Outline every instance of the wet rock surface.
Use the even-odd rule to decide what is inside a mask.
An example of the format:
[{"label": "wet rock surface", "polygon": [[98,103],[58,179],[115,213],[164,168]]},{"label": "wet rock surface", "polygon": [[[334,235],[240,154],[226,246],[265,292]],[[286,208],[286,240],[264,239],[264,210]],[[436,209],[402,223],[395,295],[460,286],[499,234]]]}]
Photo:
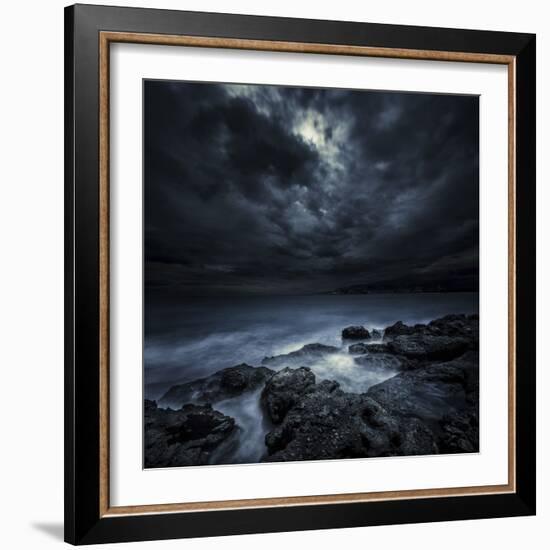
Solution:
[{"label": "wet rock surface", "polygon": [[413,326],[408,326],[399,321],[384,330],[384,342],[390,352],[413,360],[428,361],[448,361],[459,357],[469,350],[477,350],[479,346],[479,323],[477,315],[466,316],[462,315],[448,315],[427,324],[417,324]]},{"label": "wet rock surface", "polygon": [[[336,382],[326,380],[305,388],[296,404],[289,410],[281,424],[267,434],[266,443],[269,454],[264,460],[268,462],[302,460],[386,456],[406,454],[430,454],[437,451],[432,432],[419,422],[398,419],[368,395],[343,392]],[[414,430],[410,430],[411,421],[414,425]]]},{"label": "wet rock surface", "polygon": [[325,382],[311,383],[292,394],[294,405],[290,407],[282,420],[278,417],[278,425],[265,436],[268,452],[267,461],[302,460],[317,458],[340,458],[470,452],[479,450],[478,409],[478,320],[476,316],[450,315],[430,323],[411,326],[399,322],[385,329],[383,344],[363,342],[350,345],[347,350],[354,356],[355,363],[367,369],[392,369],[402,371],[387,380],[370,388],[365,394],[344,393],[334,381],[328,390]]},{"label": "wet rock surface", "polygon": [[370,340],[371,336],[370,332],[363,326],[350,326],[342,329],[342,339],[347,340]]},{"label": "wet rock surface", "polygon": [[384,331],[384,340],[392,339],[398,336],[406,335],[410,335],[424,331],[425,325],[418,324],[414,326],[409,326],[405,325],[402,321],[399,321],[394,324],[388,327]]},{"label": "wet rock surface", "polygon": [[179,407],[184,404],[192,402],[205,403],[213,403],[225,399],[238,396],[242,394],[260,388],[275,372],[266,367],[254,367],[243,363],[235,366],[220,370],[210,376],[186,383],[173,386],[163,395],[159,402],[162,406]]},{"label": "wet rock surface", "polygon": [[432,430],[438,444],[440,452],[472,452],[478,450],[478,400],[479,388],[478,365],[478,353],[471,351],[454,360],[428,364],[399,374],[369,389],[367,395],[400,418],[414,418],[422,422]]},{"label": "wet rock surface", "polygon": [[145,400],[144,409],[144,467],[151,468],[207,464],[212,454],[232,433],[235,428],[235,420],[215,410],[209,405],[199,405],[187,404],[178,410],[158,408],[157,404],[153,401]]},{"label": "wet rock surface", "polygon": [[391,352],[388,343],[373,343],[369,344],[363,343],[358,343],[349,346],[348,350],[350,354],[366,354],[383,353],[387,353]]},{"label": "wet rock surface", "polygon": [[[372,334],[364,326],[348,327],[341,332],[360,341],[341,348],[314,343],[287,354],[264,358],[261,368],[243,364],[219,371],[208,377],[172,387],[161,400],[161,405],[175,403],[174,410],[158,408],[155,402],[145,401],[145,467],[181,466],[217,462],[221,452],[237,442],[240,429],[231,409],[224,414],[206,403],[218,403],[222,407],[224,399],[233,398],[239,403],[253,399],[257,407],[258,420],[266,429],[260,433],[260,443],[265,434],[265,448],[258,456],[267,462],[343,458],[476,452],[479,448],[479,323],[477,316],[449,315],[426,324],[410,326],[398,321],[385,329],[382,342],[370,342]],[[326,375],[326,356],[339,353],[355,371],[345,371],[350,375],[371,370],[381,382],[371,386],[364,393],[344,391],[337,381],[317,378],[314,371],[318,361],[325,361],[322,373]]]},{"label": "wet rock surface", "polygon": [[293,370],[286,367],[270,378],[261,394],[261,401],[273,423],[280,423],[288,411],[297,404],[302,394],[310,387],[315,384],[315,376],[308,367],[303,367]]},{"label": "wet rock surface", "polygon": [[353,362],[366,368],[381,368],[399,370],[410,368],[411,362],[406,357],[389,353],[369,353],[355,357]]},{"label": "wet rock surface", "polygon": [[439,422],[440,429],[438,438],[440,451],[442,453],[467,453],[479,451],[479,420],[478,407],[473,405],[464,411],[453,415],[444,415]]},{"label": "wet rock surface", "polygon": [[340,351],[338,347],[326,345],[318,343],[304,345],[301,349],[285,354],[262,358],[262,365],[273,366],[271,367],[286,366],[293,366],[298,363],[302,366],[307,366],[312,363],[323,357]]},{"label": "wet rock surface", "polygon": [[417,324],[409,326],[399,321],[385,329],[383,337],[384,341],[393,339],[399,336],[420,336],[424,335],[472,338],[475,340],[478,335],[479,329],[479,319],[477,314],[467,316],[463,314],[451,314],[432,321],[427,324]]},{"label": "wet rock surface", "polygon": [[407,336],[398,336],[387,344],[389,352],[406,357],[410,359],[423,360],[451,360],[465,353],[471,346],[471,342],[467,339],[462,337],[436,336],[429,334],[415,334]]}]

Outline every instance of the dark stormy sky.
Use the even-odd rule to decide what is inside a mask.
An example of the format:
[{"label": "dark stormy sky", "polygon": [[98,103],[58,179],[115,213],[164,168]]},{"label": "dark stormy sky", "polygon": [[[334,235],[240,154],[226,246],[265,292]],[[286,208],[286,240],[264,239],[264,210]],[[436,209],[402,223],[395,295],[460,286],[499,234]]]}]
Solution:
[{"label": "dark stormy sky", "polygon": [[358,284],[386,283],[391,281],[430,282],[476,289],[478,266],[478,97],[268,86],[146,81],[144,87],[145,138],[144,221],[146,287],[168,286],[196,295],[259,294],[310,294]]}]

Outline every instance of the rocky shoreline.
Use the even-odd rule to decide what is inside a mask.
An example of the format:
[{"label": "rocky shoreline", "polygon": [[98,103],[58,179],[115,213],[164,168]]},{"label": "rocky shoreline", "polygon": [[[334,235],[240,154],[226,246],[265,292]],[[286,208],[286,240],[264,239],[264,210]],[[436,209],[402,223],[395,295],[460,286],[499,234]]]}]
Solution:
[{"label": "rocky shoreline", "polygon": [[392,369],[396,374],[361,393],[345,392],[337,381],[317,378],[312,369],[318,360],[340,352],[340,348],[313,342],[292,353],[263,358],[261,367],[242,364],[223,369],[207,377],[171,387],[157,402],[145,400],[144,415],[144,459],[146,468],[169,467],[224,463],[223,454],[237,445],[240,427],[236,419],[216,409],[224,400],[241,399],[258,394],[259,419],[266,426],[264,462],[477,452],[479,448],[479,324],[477,315],[448,315],[429,323],[410,326],[398,322],[381,330],[361,326],[347,327],[342,330],[342,340],[354,362],[362,369]]}]

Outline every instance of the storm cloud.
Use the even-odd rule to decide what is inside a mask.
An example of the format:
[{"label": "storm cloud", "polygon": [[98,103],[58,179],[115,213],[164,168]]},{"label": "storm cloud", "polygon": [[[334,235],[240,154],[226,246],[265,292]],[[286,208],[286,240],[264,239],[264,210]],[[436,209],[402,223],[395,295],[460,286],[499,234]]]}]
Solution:
[{"label": "storm cloud", "polygon": [[356,285],[428,282],[466,290],[478,290],[478,196],[479,122],[477,97],[412,93],[161,81],[144,81],[144,230],[146,286],[171,286],[192,295],[268,294],[310,294]]}]

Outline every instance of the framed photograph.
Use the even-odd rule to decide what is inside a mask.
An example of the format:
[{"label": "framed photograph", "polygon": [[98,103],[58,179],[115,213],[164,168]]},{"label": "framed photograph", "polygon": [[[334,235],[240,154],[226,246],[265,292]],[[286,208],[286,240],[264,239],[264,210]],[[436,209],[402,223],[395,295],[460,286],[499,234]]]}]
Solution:
[{"label": "framed photograph", "polygon": [[528,515],[535,514],[535,36],[527,34],[78,5],[65,8],[66,130],[65,538],[69,543],[82,544]]}]

